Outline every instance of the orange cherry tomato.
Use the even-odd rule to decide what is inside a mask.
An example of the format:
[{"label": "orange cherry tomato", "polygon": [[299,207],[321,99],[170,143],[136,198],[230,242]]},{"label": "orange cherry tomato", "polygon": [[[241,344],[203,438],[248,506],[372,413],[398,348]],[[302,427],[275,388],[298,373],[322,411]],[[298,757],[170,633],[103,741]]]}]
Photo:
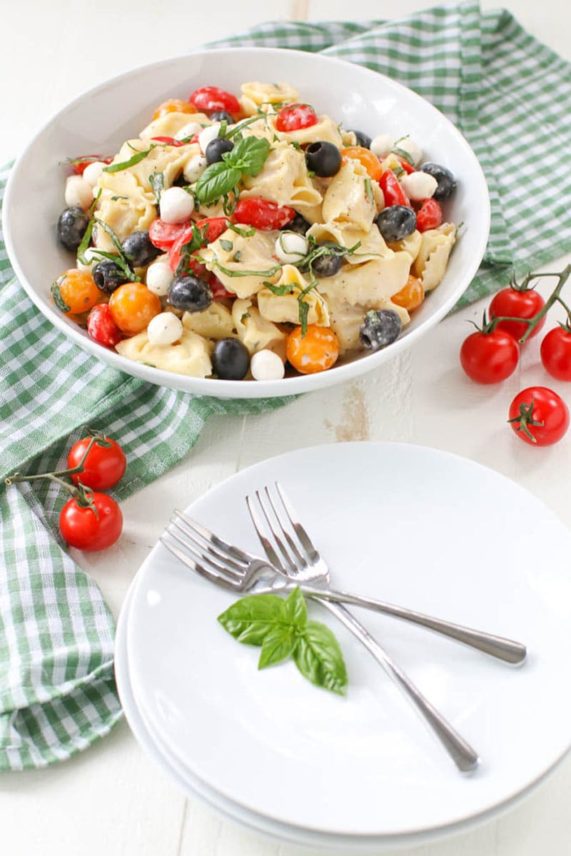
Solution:
[{"label": "orange cherry tomato", "polygon": [[341,154],[346,157],[352,158],[358,160],[365,168],[372,179],[378,182],[382,174],[382,168],[379,159],[370,150],[360,146],[351,146],[341,149]]},{"label": "orange cherry tomato", "polygon": [[152,116],[153,121],[170,113],[175,112],[190,114],[193,114],[197,112],[196,107],[190,102],[180,99],[170,99],[163,102],[157,107]]},{"label": "orange cherry tomato", "polygon": [[286,350],[287,359],[296,370],[303,374],[309,374],[324,371],[331,368],[335,363],[339,355],[339,344],[335,332],[330,328],[313,325],[309,325],[304,336],[300,326],[296,327],[289,335],[287,339]]},{"label": "orange cherry tomato", "polygon": [[69,269],[51,286],[52,297],[59,309],[68,317],[80,315],[87,312],[95,305],[105,300],[105,295],[98,289],[90,272],[77,269]]},{"label": "orange cherry tomato", "polygon": [[144,284],[136,282],[129,282],[120,286],[112,293],[109,304],[113,320],[119,329],[128,336],[132,336],[145,330],[152,318],[161,312],[161,303],[159,297],[151,292]]},{"label": "orange cherry tomato", "polygon": [[409,276],[408,280],[404,287],[396,294],[391,297],[392,302],[412,312],[421,305],[425,296],[424,288],[420,280],[413,276]]}]

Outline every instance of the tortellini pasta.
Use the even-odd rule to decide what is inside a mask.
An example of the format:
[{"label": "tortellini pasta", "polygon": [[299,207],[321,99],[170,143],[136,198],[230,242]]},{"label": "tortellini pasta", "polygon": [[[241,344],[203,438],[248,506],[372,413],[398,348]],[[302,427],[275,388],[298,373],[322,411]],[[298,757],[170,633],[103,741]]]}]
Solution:
[{"label": "tortellini pasta", "polygon": [[241,196],[245,198],[249,196],[262,196],[275,202],[280,205],[292,206],[297,210],[303,211],[319,205],[322,201],[321,193],[312,185],[308,172],[303,152],[284,142],[277,144],[270,152],[260,173],[254,177],[245,177],[244,186]]},{"label": "tortellini pasta", "polygon": [[308,290],[308,283],[296,267],[286,264],[283,268],[282,274],[272,290],[266,286],[257,294],[257,301],[260,313],[263,318],[278,323],[298,324],[300,317],[300,299],[304,302],[307,308],[307,323],[322,326],[329,326],[329,314],[326,301],[317,289]]},{"label": "tortellini pasta", "polygon": [[196,377],[209,377],[212,372],[212,365],[210,357],[211,345],[204,338],[189,330],[185,330],[177,343],[167,346],[150,344],[146,330],[130,338],[125,339],[116,346],[116,350],[122,355],[134,360],[159,369]]},{"label": "tortellini pasta", "polygon": [[422,239],[419,251],[413,266],[414,274],[421,279],[425,292],[433,290],[441,281],[445,272],[450,254],[456,239],[456,225],[445,223],[436,229],[427,231],[422,234]]}]

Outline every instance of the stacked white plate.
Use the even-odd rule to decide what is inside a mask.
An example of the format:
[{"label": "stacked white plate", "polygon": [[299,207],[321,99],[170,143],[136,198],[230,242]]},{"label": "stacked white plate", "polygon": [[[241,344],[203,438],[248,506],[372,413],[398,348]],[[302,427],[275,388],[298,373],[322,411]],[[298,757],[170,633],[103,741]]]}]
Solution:
[{"label": "stacked white plate", "polygon": [[522,668],[512,668],[478,652],[411,625],[361,610],[359,616],[421,689],[482,756],[478,771],[462,777],[403,695],[358,643],[319,606],[311,605],[312,614],[332,627],[341,643],[350,677],[346,699],[311,686],[290,663],[260,672],[257,668],[258,649],[235,642],[215,619],[236,598],[195,575],[157,545],[139,571],[120,618],[117,642],[117,678],[126,716],[140,744],[183,789],[236,820],[271,835],[309,845],[344,849],[351,853],[425,841],[485,819],[529,792],[563,757],[571,745],[571,575],[563,557],[571,555],[571,534],[548,509],[523,489],[494,472],[456,456],[411,445],[360,443],[302,449],[244,470],[191,505],[186,512],[234,544],[261,553],[248,517],[244,495],[278,478],[330,567],[335,586],[374,596],[527,643],[530,657]]}]

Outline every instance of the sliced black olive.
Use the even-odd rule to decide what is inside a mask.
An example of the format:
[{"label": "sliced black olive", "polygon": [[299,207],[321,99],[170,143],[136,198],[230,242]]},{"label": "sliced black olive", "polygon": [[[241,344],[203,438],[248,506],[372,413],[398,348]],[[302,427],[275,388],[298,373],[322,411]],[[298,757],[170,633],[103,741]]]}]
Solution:
[{"label": "sliced black olive", "polygon": [[388,242],[393,242],[401,240],[414,232],[416,228],[416,214],[413,209],[407,206],[397,205],[392,205],[380,212],[375,221],[383,238]]},{"label": "sliced black olive", "polygon": [[309,145],[306,149],[305,155],[307,168],[315,173],[318,177],[330,177],[336,174],[340,169],[342,160],[340,151],[336,145],[326,141],[317,141]]},{"label": "sliced black olive", "polygon": [[234,144],[229,140],[222,138],[214,138],[206,147],[205,155],[208,165],[222,160],[222,154],[229,152],[234,148]]},{"label": "sliced black olive", "polygon": [[437,182],[437,187],[433,195],[436,200],[443,201],[449,198],[454,192],[457,186],[456,181],[451,171],[444,167],[435,163],[427,162],[420,167],[422,171],[434,177]]},{"label": "sliced black olive", "polygon": [[162,251],[154,246],[150,240],[148,232],[144,231],[136,231],[130,235],[123,241],[122,246],[123,251],[126,257],[134,267],[142,267],[151,263]]},{"label": "sliced black olive", "polygon": [[172,283],[168,293],[167,302],[173,307],[191,312],[197,312],[206,309],[212,302],[212,294],[209,286],[207,282],[193,275],[184,275],[175,278]]},{"label": "sliced black olive", "polygon": [[288,223],[283,227],[284,230],[291,231],[295,232],[302,235],[305,235],[311,225],[300,213],[296,213],[295,217]]},{"label": "sliced black olive", "polygon": [[355,129],[349,129],[355,134],[356,140],[356,145],[367,148],[370,148],[372,138],[363,132]]},{"label": "sliced black olive", "polygon": [[89,216],[79,207],[72,207],[64,209],[57,222],[57,235],[60,243],[69,251],[75,252],[80,245],[85,232],[89,224]]},{"label": "sliced black olive", "polygon": [[247,349],[239,339],[233,338],[226,338],[218,341],[215,346],[212,357],[213,370],[219,379],[240,380],[244,378],[248,371],[250,363],[250,355]]},{"label": "sliced black olive", "polygon": [[233,124],[234,120],[231,114],[226,111],[223,110],[219,111],[215,111],[210,114],[210,119],[214,122],[220,122],[224,121],[228,124]]},{"label": "sliced black olive", "polygon": [[369,350],[375,351],[384,348],[396,340],[400,333],[402,326],[401,320],[398,314],[392,310],[371,310],[366,314],[364,322],[360,330],[360,339],[363,346]]},{"label": "sliced black olive", "polygon": [[98,288],[108,294],[112,293],[118,286],[128,281],[120,267],[112,260],[104,259],[93,266],[92,271],[93,278]]}]

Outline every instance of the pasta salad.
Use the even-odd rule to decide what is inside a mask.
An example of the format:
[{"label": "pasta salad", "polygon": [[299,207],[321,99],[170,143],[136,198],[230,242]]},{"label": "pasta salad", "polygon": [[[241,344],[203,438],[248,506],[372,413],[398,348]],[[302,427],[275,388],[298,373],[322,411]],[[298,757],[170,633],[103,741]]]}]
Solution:
[{"label": "pasta salad", "polygon": [[458,228],[446,220],[443,208],[456,189],[455,177],[445,166],[424,161],[420,146],[406,134],[397,140],[382,132],[372,139],[361,131],[345,129],[301,99],[290,84],[243,83],[240,98],[215,86],[200,87],[186,100],[172,99],[160,104],[139,136],[126,141],[112,159],[96,155],[73,158],[65,186],[65,205],[57,224],[58,241],[77,259],[52,285],[52,298],[62,312],[85,328],[90,338],[132,360],[183,375],[229,379],[276,380],[293,373],[305,374],[330,370],[338,360],[389,346],[400,334],[412,314],[443,278]]}]

